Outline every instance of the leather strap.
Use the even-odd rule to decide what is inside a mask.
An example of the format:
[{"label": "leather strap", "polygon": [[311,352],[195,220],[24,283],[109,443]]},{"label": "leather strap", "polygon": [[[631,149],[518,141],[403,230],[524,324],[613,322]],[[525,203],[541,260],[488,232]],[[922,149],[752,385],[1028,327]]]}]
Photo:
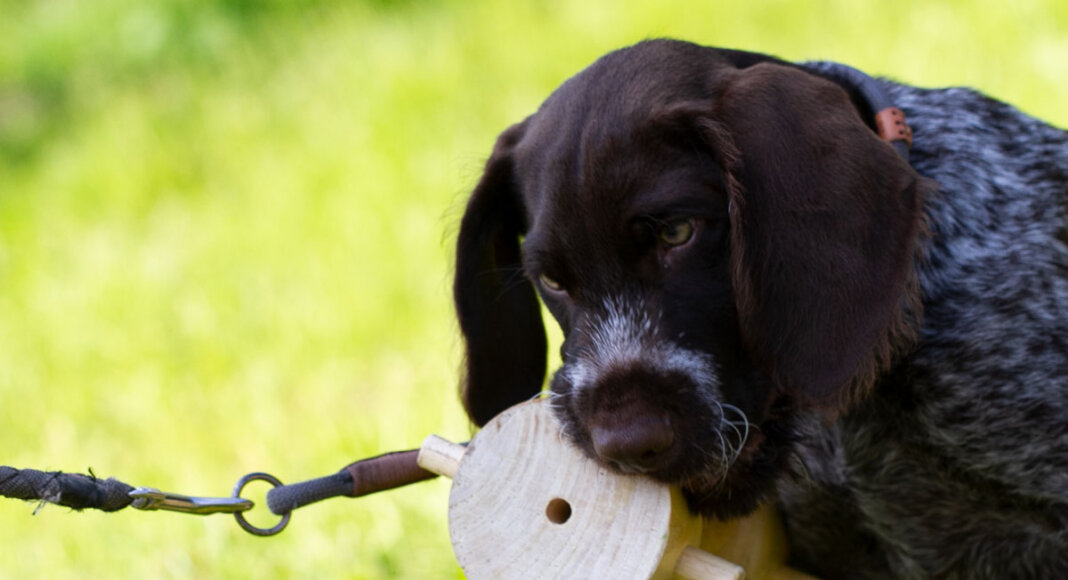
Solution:
[{"label": "leather strap", "polygon": [[891,143],[895,141],[905,141],[911,149],[912,143],[912,130],[906,122],[904,111],[896,107],[889,107],[878,111],[875,115],[875,121],[880,138]]},{"label": "leather strap", "polygon": [[912,131],[906,122],[904,112],[893,104],[892,100],[881,82],[857,69],[839,63],[827,61],[801,62],[800,67],[839,84],[866,102],[869,110],[875,112],[875,124],[880,138],[892,145],[905,160],[909,160],[909,150],[912,145]]}]

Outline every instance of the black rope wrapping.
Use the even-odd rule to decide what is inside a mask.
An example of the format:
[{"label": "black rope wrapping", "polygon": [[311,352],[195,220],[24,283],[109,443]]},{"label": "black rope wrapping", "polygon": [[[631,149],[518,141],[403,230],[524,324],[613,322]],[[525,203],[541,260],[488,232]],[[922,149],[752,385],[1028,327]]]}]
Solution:
[{"label": "black rope wrapping", "polygon": [[94,509],[110,512],[119,510],[128,506],[133,500],[128,493],[135,488],[113,478],[99,479],[90,471],[89,475],[58,472],[46,472],[29,469],[20,470],[6,466],[0,466],[0,496],[30,501],[40,501],[65,506],[75,510]]}]

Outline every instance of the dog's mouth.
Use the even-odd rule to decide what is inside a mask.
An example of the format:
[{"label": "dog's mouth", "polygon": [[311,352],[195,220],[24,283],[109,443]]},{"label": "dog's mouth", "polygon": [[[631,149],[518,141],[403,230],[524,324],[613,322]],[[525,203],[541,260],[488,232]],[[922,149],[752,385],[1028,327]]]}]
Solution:
[{"label": "dog's mouth", "polygon": [[664,483],[682,485],[697,481],[707,486],[710,481],[725,480],[732,469],[751,461],[764,438],[742,410],[726,403],[704,404],[683,399],[676,407],[661,407],[639,396],[629,395],[623,400],[601,405],[591,404],[592,397],[564,396],[553,396],[556,413],[569,437],[592,458],[615,471],[626,474],[644,474]]},{"label": "dog's mouth", "polygon": [[772,389],[739,368],[734,350],[701,343],[681,342],[682,334],[661,329],[662,315],[646,307],[646,300],[617,298],[604,301],[604,307],[584,318],[581,328],[573,328],[564,343],[564,364],[555,374],[551,383],[551,402],[564,431],[587,455],[610,469],[624,474],[643,474],[664,483],[681,486],[696,511],[717,515],[742,513],[755,506],[755,499],[738,501],[739,496],[765,498],[782,461],[778,451],[778,430],[764,430]]},{"label": "dog's mouth", "polygon": [[[769,395],[766,403],[741,408],[723,401],[721,377],[711,372],[693,373],[638,364],[627,365],[603,374],[569,372],[566,364],[553,379],[551,403],[564,433],[591,458],[614,471],[626,474],[642,474],[666,484],[680,486],[692,510],[703,515],[725,519],[749,513],[773,493],[776,479],[786,469],[795,436],[790,401]],[[571,383],[576,377],[590,380],[582,383]]]}]

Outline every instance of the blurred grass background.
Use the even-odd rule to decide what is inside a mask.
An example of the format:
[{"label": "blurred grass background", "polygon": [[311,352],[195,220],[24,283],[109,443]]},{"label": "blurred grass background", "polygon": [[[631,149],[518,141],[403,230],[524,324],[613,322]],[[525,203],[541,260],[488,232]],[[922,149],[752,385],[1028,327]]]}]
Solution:
[{"label": "blurred grass background", "polygon": [[[454,392],[461,352],[448,300],[452,239],[461,207],[498,132],[532,111],[557,84],[609,49],[661,35],[772,53],[791,59],[830,58],[919,85],[972,85],[1064,127],[1068,120],[1068,4],[1060,0],[855,2],[851,0],[805,2],[482,0],[328,2],[145,0],[0,0],[0,464],[112,475],[131,483],[196,495],[227,495],[237,476],[264,469],[289,482],[330,473],[354,459],[417,445],[431,431],[459,441],[470,433]],[[245,535],[228,517],[135,512],[74,514],[65,509],[0,500],[0,578],[460,578],[446,529],[447,481],[437,481],[361,500],[335,500],[298,511],[286,533],[268,540]]]}]

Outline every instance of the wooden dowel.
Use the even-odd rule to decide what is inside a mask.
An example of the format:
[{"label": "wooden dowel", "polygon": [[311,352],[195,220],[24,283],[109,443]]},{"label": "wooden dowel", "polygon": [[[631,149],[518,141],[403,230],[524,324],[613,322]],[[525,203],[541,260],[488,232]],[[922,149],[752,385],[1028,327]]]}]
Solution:
[{"label": "wooden dowel", "polygon": [[466,450],[465,446],[454,443],[432,434],[427,437],[420,449],[417,458],[418,465],[426,470],[452,479]]},{"label": "wooden dowel", "polygon": [[742,567],[693,546],[689,546],[684,549],[677,562],[674,571],[678,576],[691,580],[742,580],[745,576],[745,572]]}]

